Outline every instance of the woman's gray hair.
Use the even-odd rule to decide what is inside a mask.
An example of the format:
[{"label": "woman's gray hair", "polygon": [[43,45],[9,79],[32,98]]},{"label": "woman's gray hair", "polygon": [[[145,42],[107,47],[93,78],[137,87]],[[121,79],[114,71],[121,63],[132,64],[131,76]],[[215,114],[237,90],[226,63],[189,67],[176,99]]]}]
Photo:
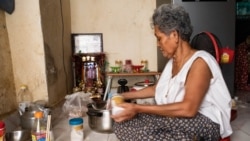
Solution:
[{"label": "woman's gray hair", "polygon": [[171,4],[164,4],[160,6],[154,11],[152,18],[152,25],[154,26],[158,26],[160,31],[161,31],[167,35],[168,35],[173,31],[177,31],[182,40],[189,41],[193,31],[193,27],[192,27],[189,15],[185,10],[183,7]]}]

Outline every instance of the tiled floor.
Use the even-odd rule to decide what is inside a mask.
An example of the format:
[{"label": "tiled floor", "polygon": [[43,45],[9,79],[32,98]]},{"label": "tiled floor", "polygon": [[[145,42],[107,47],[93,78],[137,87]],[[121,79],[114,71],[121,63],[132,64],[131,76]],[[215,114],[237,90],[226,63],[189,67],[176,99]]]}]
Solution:
[{"label": "tiled floor", "polygon": [[237,113],[237,118],[233,121],[231,123],[233,129],[233,133],[231,136],[231,141],[250,141],[250,92],[246,92],[240,91],[236,93],[236,96],[238,96],[237,108],[238,114]]},{"label": "tiled floor", "polygon": [[[239,99],[237,102],[237,108],[238,115],[237,113],[237,118],[233,121],[231,123],[233,129],[233,133],[231,136],[231,141],[250,141],[250,92],[239,92],[235,95],[237,95]],[[53,129],[55,137],[56,137],[55,141],[66,141],[70,140],[70,128],[68,124],[68,119],[64,117],[58,115],[60,115],[63,113],[57,113],[57,118],[58,118],[57,122]],[[118,140],[114,134],[104,134],[95,132],[91,130],[88,126],[88,121],[87,117],[84,117],[85,123],[84,125],[85,129],[85,133],[84,131],[85,137],[85,141],[92,141],[96,140],[101,141],[118,141]]]}]

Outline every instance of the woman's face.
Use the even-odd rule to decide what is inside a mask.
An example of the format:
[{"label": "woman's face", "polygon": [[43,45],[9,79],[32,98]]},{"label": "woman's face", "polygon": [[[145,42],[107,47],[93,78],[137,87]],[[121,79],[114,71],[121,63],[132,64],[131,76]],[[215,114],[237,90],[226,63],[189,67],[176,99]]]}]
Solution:
[{"label": "woman's face", "polygon": [[173,57],[178,46],[178,36],[177,32],[172,32],[168,35],[167,35],[159,30],[158,26],[155,26],[154,29],[155,31],[155,35],[157,39],[157,45],[162,53],[164,57],[168,58],[172,58]]}]

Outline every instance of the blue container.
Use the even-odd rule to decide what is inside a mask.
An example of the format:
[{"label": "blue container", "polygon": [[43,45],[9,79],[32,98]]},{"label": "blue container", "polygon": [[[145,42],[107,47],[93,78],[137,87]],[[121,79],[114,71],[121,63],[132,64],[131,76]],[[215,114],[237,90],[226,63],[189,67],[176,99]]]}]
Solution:
[{"label": "blue container", "polygon": [[83,124],[83,119],[81,118],[73,118],[69,120],[69,124],[75,126],[73,125],[78,125]]}]

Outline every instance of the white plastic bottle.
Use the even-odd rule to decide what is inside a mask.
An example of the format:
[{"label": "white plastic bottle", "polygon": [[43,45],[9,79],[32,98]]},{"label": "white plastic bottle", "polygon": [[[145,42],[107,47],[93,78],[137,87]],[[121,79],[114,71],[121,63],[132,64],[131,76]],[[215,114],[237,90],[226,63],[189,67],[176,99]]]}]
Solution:
[{"label": "white plastic bottle", "polygon": [[84,141],[84,134],[83,119],[81,118],[73,118],[69,120],[69,123],[71,127],[71,141]]}]

